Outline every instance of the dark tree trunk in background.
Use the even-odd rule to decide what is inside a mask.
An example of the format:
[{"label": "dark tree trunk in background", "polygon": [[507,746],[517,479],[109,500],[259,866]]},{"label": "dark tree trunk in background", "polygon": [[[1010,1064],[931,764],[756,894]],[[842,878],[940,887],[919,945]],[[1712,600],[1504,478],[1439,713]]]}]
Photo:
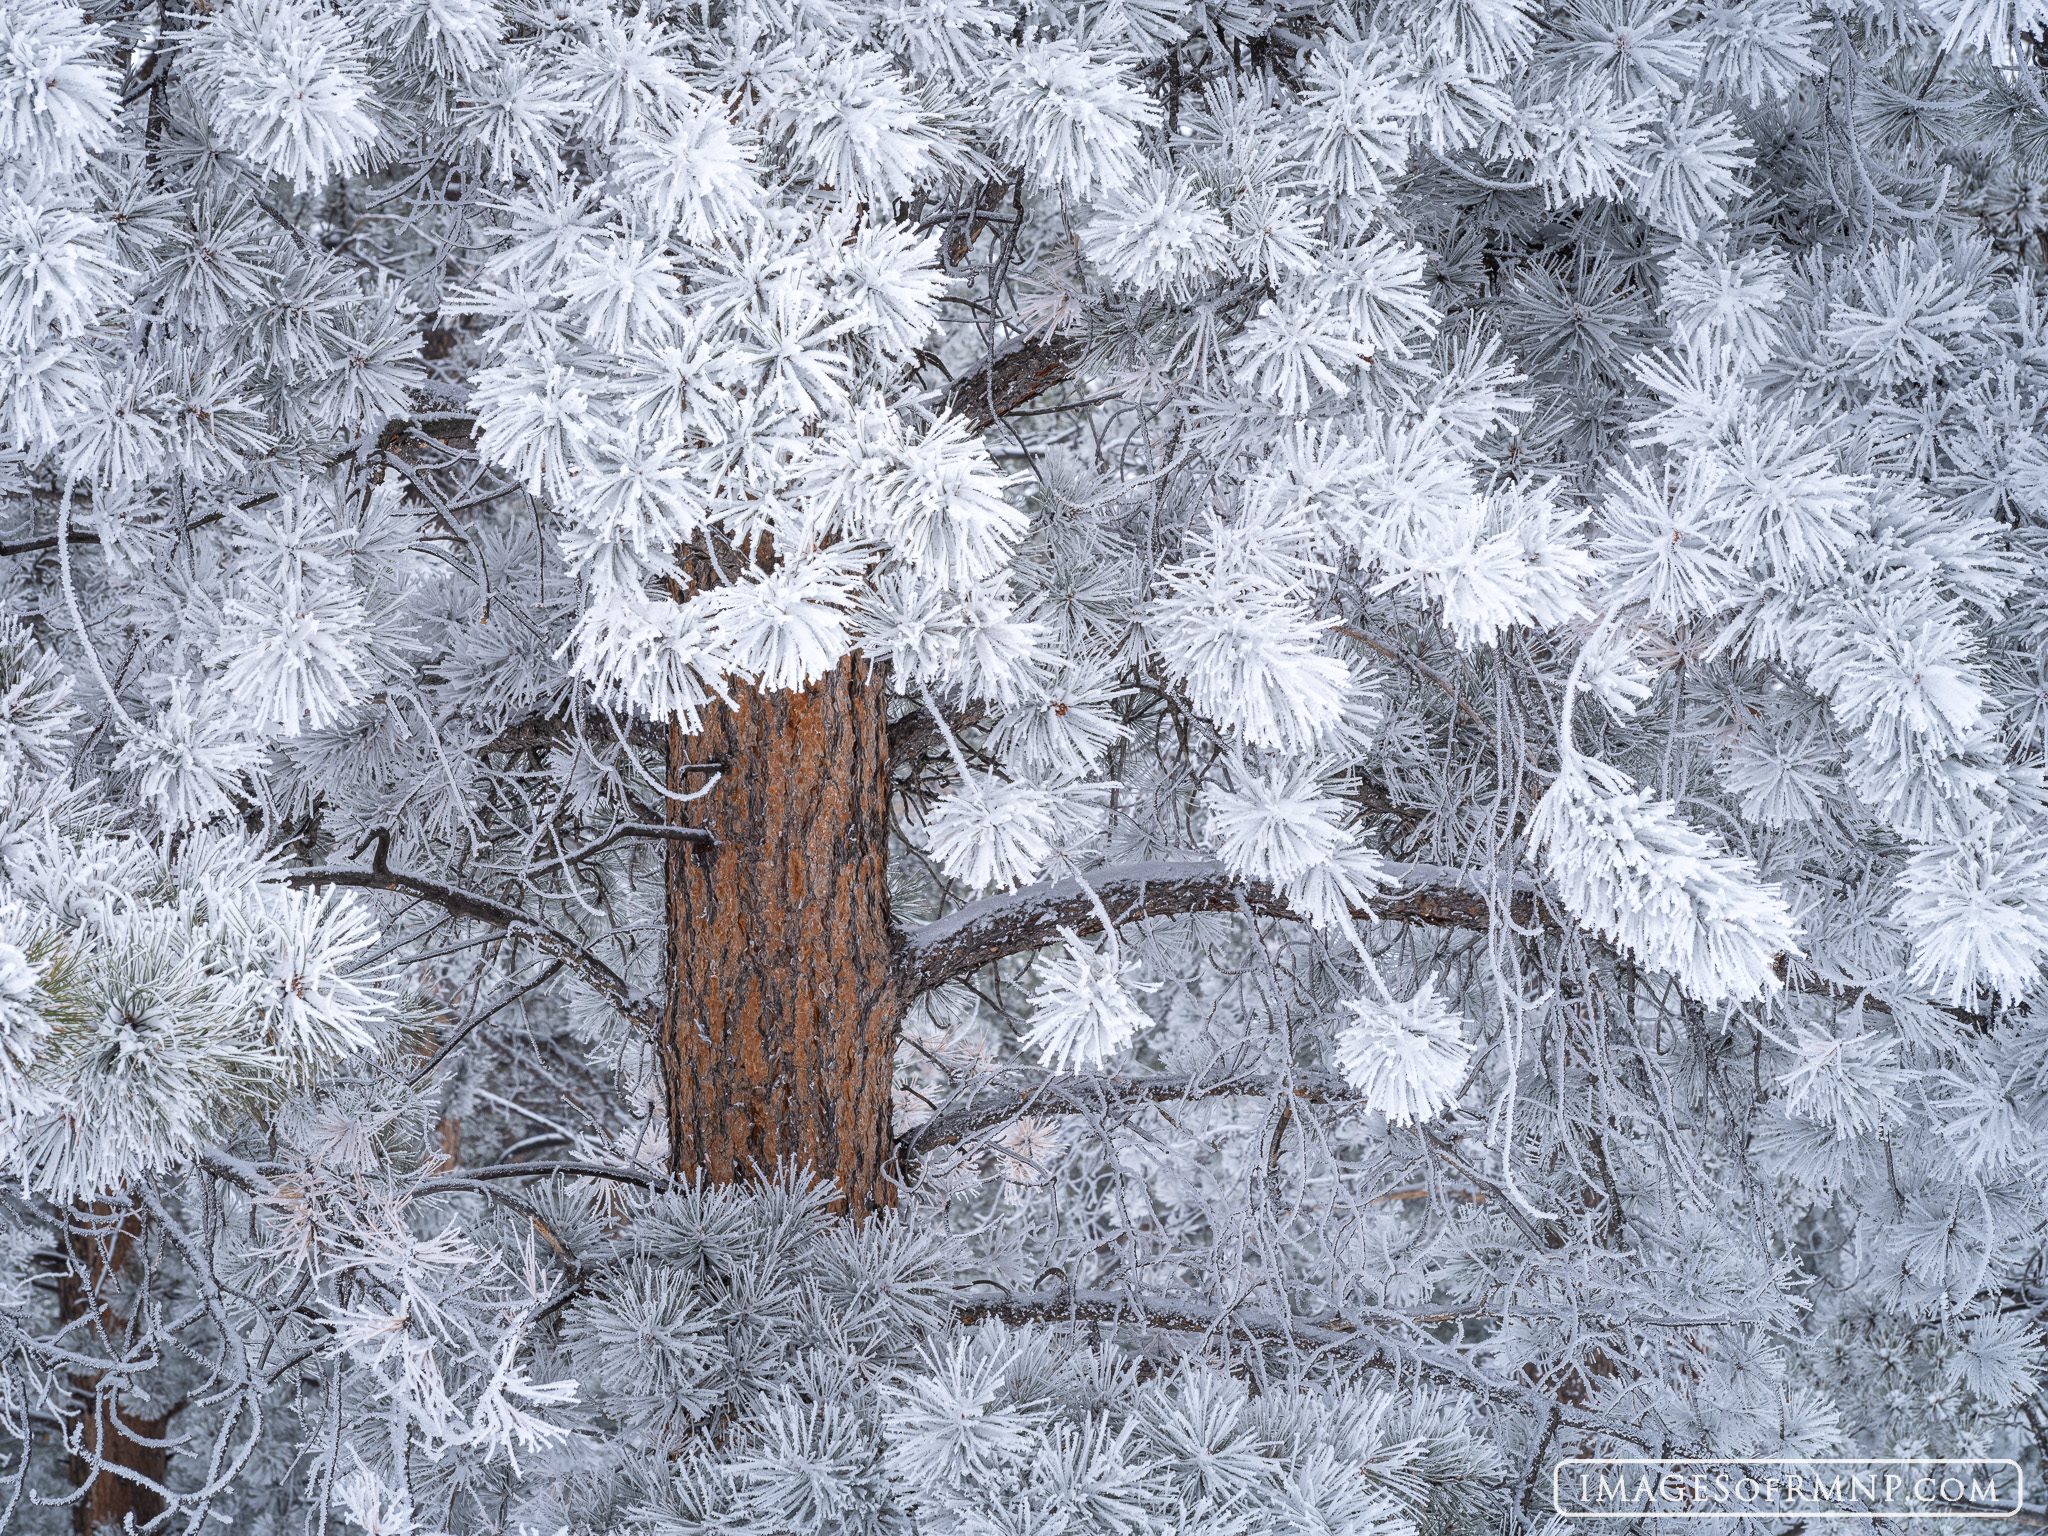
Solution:
[{"label": "dark tree trunk in background", "polygon": [[[131,1516],[137,1528],[164,1512],[161,1494],[110,1469],[123,1468],[161,1487],[168,1472],[168,1451],[164,1445],[143,1443],[164,1440],[169,1414],[147,1419],[119,1410],[114,1394],[102,1390],[103,1379],[95,1373],[71,1378],[83,1453],[68,1457],[68,1476],[73,1490],[85,1490],[71,1510],[75,1536],[122,1530]],[[75,1211],[63,1237],[68,1263],[58,1285],[59,1316],[64,1324],[81,1324],[68,1346],[78,1353],[119,1352],[127,1324],[112,1306],[112,1292],[129,1261],[139,1223],[96,1201]]]},{"label": "dark tree trunk in background", "polygon": [[879,672],[860,657],[851,657],[800,693],[736,692],[736,709],[713,704],[694,737],[671,730],[670,787],[683,789],[682,764],[720,762],[724,776],[704,799],[670,808],[671,820],[711,831],[715,845],[670,844],[665,868],[672,971],[658,1045],[670,1126],[670,1166],[678,1176],[737,1183],[790,1164],[837,1183],[841,1208],[855,1216],[892,1204],[891,1086],[899,1008],[893,971],[887,877],[889,789],[886,699]]}]

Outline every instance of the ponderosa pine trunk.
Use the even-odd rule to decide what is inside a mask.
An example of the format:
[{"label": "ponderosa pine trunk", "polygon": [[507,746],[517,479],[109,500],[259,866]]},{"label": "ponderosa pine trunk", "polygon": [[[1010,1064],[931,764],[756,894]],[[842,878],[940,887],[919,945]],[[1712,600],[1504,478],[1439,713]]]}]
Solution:
[{"label": "ponderosa pine trunk", "polygon": [[879,668],[850,655],[832,672],[802,691],[763,693],[741,688],[731,709],[714,703],[694,736],[671,728],[670,787],[684,788],[684,764],[720,763],[723,775],[704,798],[669,809],[672,820],[711,831],[713,844],[671,843],[665,864],[671,964],[659,1049],[670,1128],[670,1166],[676,1174],[720,1183],[744,1181],[790,1165],[837,1183],[842,1209],[856,1216],[892,1203],[891,1087],[898,1014],[887,882],[889,784],[886,698]]}]

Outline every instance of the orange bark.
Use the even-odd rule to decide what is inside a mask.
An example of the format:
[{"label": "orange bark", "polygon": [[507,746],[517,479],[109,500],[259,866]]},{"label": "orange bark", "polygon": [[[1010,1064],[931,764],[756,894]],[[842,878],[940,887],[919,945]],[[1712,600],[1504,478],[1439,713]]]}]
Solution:
[{"label": "orange bark", "polygon": [[712,831],[714,845],[671,844],[665,864],[672,969],[658,1047],[669,1115],[672,1171],[718,1183],[741,1182],[791,1165],[838,1184],[840,1209],[856,1216],[892,1204],[891,1083],[899,1009],[893,968],[887,883],[888,771],[886,700],[878,669],[851,655],[805,690],[768,694],[742,689],[733,708],[713,704],[697,734],[670,733],[671,786],[681,789],[681,764],[720,762],[724,775],[704,799],[670,808],[673,820]]}]

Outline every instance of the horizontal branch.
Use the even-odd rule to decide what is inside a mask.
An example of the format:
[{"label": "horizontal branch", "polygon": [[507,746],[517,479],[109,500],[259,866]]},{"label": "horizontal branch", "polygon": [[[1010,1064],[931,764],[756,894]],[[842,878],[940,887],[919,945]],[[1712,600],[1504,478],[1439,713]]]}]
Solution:
[{"label": "horizontal branch", "polygon": [[[1101,932],[1103,909],[1116,924],[1201,912],[1242,912],[1283,919],[1299,919],[1283,896],[1263,881],[1235,880],[1218,861],[1187,859],[1112,866],[1087,874],[1087,889],[1074,879],[1040,883],[973,903],[903,936],[897,956],[899,992],[906,1001],[1000,959],[1057,943],[1063,928],[1085,937]],[[1380,867],[1401,885],[1351,913],[1358,920],[1487,932],[1493,915],[1487,899],[1458,871],[1431,865],[1387,864]],[[1787,994],[1819,997],[1890,1013],[1888,1001],[1852,984],[1799,973],[1781,956],[1774,969]],[[1566,921],[1538,900],[1534,886],[1518,882],[1508,916],[1521,929],[1562,930]],[[1993,1023],[1989,1017],[1951,1006],[1939,1011],[1981,1033]]]},{"label": "horizontal branch", "polygon": [[1134,1297],[1126,1293],[1061,1289],[1029,1296],[975,1297],[954,1302],[954,1319],[967,1326],[992,1321],[1018,1325],[1084,1322],[1118,1324],[1225,1339],[1235,1343],[1279,1346],[1342,1359],[1367,1369],[1398,1371],[1472,1392],[1491,1401],[1549,1413],[1558,1405],[1531,1387],[1490,1381],[1469,1369],[1429,1363],[1337,1329],[1248,1309],[1223,1309],[1199,1303]]},{"label": "horizontal branch", "polygon": [[408,464],[415,462],[407,438],[412,435],[458,453],[471,455],[476,449],[475,436],[478,422],[472,417],[449,413],[428,415],[410,419],[395,419],[387,424],[376,445],[378,451],[388,453]]},{"label": "horizontal branch", "polygon": [[[1063,927],[1083,936],[1101,932],[1103,910],[1115,924],[1199,912],[1248,911],[1256,915],[1292,919],[1299,916],[1276,889],[1262,881],[1234,879],[1222,864],[1208,859],[1116,865],[1088,873],[1086,888],[1076,879],[1040,883],[970,904],[905,936],[899,955],[899,987],[908,998],[968,974],[997,959],[1055,943]],[[1489,903],[1456,872],[1439,866],[1384,865],[1404,886],[1354,913],[1359,920],[1410,923],[1485,933],[1492,918]],[[1542,921],[1533,890],[1518,889],[1509,915],[1525,928]]]},{"label": "horizontal branch", "polygon": [[1283,1075],[1265,1072],[1228,1074],[1207,1080],[1191,1073],[1128,1078],[1071,1074],[1050,1076],[1026,1090],[1000,1092],[962,1107],[943,1110],[897,1138],[899,1155],[908,1162],[1025,1115],[1098,1114],[1129,1106],[1190,1101],[1225,1096],[1290,1096],[1308,1103],[1363,1102],[1362,1096],[1334,1073],[1306,1070]]},{"label": "horizontal branch", "polygon": [[327,886],[383,890],[414,896],[456,916],[517,934],[541,952],[564,962],[625,1016],[651,1029],[659,1020],[659,1004],[635,998],[623,978],[581,944],[517,908],[482,894],[384,867],[381,845],[374,867],[367,869],[326,866],[291,871],[279,878],[295,888]]},{"label": "horizontal branch", "polygon": [[[627,1169],[579,1161],[533,1161],[454,1170],[450,1177],[459,1181],[469,1182],[542,1176],[559,1176],[596,1179],[629,1184],[654,1193],[664,1193],[675,1186],[667,1177],[643,1174]],[[412,1192],[416,1194],[440,1192],[444,1181],[434,1180],[416,1187]]]},{"label": "horizontal branch", "polygon": [[706,846],[716,846],[716,836],[707,829],[658,823],[626,823],[614,827],[579,850],[527,868],[522,874],[531,876],[584,861],[624,840],[635,839],[678,842]]},{"label": "horizontal branch", "polygon": [[942,409],[961,417],[977,431],[985,430],[997,421],[1072,377],[1086,349],[1078,337],[1052,336],[1030,340],[955,382],[943,397]]},{"label": "horizontal branch", "polygon": [[[6,557],[45,552],[56,549],[59,543],[58,537],[54,534],[12,543],[0,542],[0,557]],[[68,537],[68,542],[73,545],[96,545],[101,542],[100,535],[88,532],[73,532]]]},{"label": "horizontal branch", "polygon": [[[58,548],[60,541],[55,533],[12,543],[0,542],[0,557],[6,557],[47,552]],[[72,530],[63,541],[72,546],[97,546],[102,542],[101,535],[86,530]],[[216,512],[201,517],[186,525],[187,533],[220,522],[226,514]],[[245,510],[273,498],[266,496],[244,505]]]},{"label": "horizontal branch", "polygon": [[[505,1179],[557,1176],[594,1179],[630,1184],[653,1193],[665,1193],[676,1186],[668,1177],[608,1165],[576,1160],[535,1161],[453,1169],[443,1176],[412,1187],[405,1193],[414,1196],[454,1191],[458,1184],[467,1184]],[[258,1198],[274,1195],[278,1177],[291,1178],[294,1170],[283,1164],[258,1165],[242,1160],[216,1145],[202,1148],[194,1160],[203,1170]]]}]

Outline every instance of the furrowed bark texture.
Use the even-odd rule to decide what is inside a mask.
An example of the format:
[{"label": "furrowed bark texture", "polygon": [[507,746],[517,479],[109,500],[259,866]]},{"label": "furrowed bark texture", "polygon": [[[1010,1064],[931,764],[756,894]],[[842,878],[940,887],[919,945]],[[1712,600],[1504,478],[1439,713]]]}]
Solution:
[{"label": "furrowed bark texture", "polygon": [[888,740],[885,697],[878,669],[853,656],[800,693],[738,692],[736,709],[713,704],[698,735],[671,734],[671,786],[681,790],[681,764],[724,763],[723,776],[704,799],[671,808],[672,818],[708,829],[717,840],[709,846],[670,845],[665,866],[673,968],[659,1039],[675,1174],[726,1183],[771,1173],[784,1161],[837,1181],[843,1208],[855,1215],[892,1203],[891,1076],[898,1012],[887,887]]},{"label": "furrowed bark texture", "polygon": [[1070,379],[1085,350],[1079,337],[1041,337],[1025,343],[955,383],[944,398],[945,409],[964,417],[975,430],[981,431]]}]

